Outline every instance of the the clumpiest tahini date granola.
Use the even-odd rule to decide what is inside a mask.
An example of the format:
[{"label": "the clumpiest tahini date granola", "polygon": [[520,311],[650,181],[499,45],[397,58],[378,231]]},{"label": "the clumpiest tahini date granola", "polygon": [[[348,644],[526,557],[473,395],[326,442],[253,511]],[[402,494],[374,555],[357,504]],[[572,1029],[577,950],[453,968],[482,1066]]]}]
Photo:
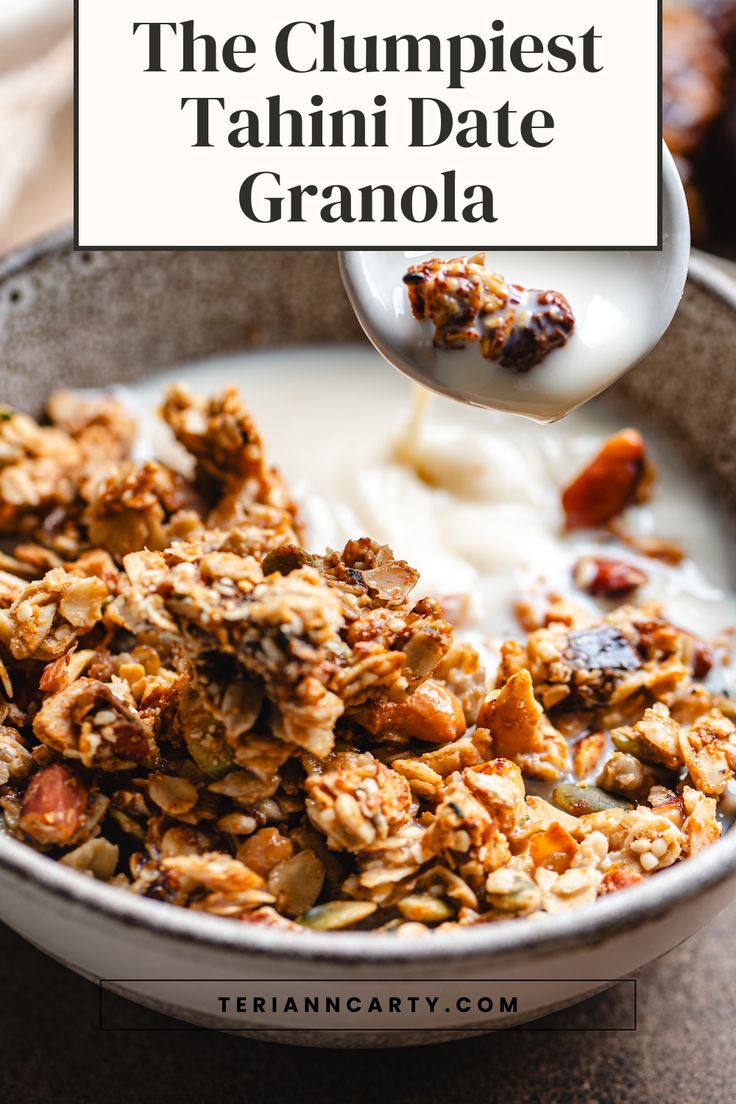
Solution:
[{"label": "the clumpiest tahini date granola", "polygon": [[[416,934],[577,907],[640,881],[703,849],[721,834],[717,805],[736,769],[734,708],[704,681],[716,658],[706,644],[662,618],[659,609],[627,605],[645,578],[641,568],[591,556],[575,565],[573,586],[608,600],[609,613],[597,618],[560,595],[534,593],[518,604],[527,639],[505,643],[494,687],[490,686],[475,649],[455,636],[449,609],[415,594],[418,572],[367,538],[318,556],[303,550],[298,513],[277,472],[267,463],[259,433],[234,389],[202,402],[177,386],[167,393],[162,415],[195,463],[189,478],[158,462],[130,459],[136,426],[116,400],[59,393],[50,397],[46,426],[10,408],[0,412],[0,527],[9,550],[0,558],[0,800],[7,832],[67,865],[139,895],[236,919],[294,930],[362,928]],[[652,477],[641,436],[628,429],[610,439],[562,496],[567,527],[615,525],[623,508],[650,492]],[[678,550],[649,538],[648,554],[675,557]]]},{"label": "the clumpiest tahini date granola", "polygon": [[531,289],[508,283],[504,277],[487,266],[485,252],[464,256],[445,261],[436,258],[410,266],[404,278],[413,315],[417,321],[431,321],[434,326],[434,345],[440,349],[459,350],[477,342],[482,357],[514,372],[526,372],[541,363],[552,351],[565,345],[573,333],[575,320],[570,304],[561,293],[553,290]]}]

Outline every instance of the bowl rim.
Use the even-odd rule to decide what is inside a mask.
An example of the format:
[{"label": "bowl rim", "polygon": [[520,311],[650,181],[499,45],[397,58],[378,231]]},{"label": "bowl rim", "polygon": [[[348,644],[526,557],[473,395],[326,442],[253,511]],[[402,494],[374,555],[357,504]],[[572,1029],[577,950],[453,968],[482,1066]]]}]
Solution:
[{"label": "bowl rim", "polygon": [[[531,959],[549,958],[567,950],[594,946],[664,917],[675,908],[711,890],[736,875],[736,828],[703,852],[625,891],[603,897],[592,905],[521,923],[489,923],[409,941],[390,933],[354,932],[298,933],[221,918],[144,898],[84,876],[0,832],[0,876],[9,878],[22,893],[23,887],[48,896],[93,920],[106,921],[140,933],[214,951],[253,952],[265,960],[381,966],[391,966],[499,960],[522,954]],[[0,283],[52,256],[73,251],[71,230],[67,228],[15,251],[0,263]],[[736,281],[705,256],[696,252],[691,259],[689,278],[714,297],[736,311]]]}]

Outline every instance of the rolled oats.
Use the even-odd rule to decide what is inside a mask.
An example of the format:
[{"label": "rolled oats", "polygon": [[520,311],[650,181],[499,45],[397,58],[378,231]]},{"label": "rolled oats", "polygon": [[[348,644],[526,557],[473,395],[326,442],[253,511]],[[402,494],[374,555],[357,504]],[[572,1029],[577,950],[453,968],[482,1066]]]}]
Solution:
[{"label": "rolled oats", "polygon": [[[494,690],[472,645],[457,639],[440,602],[416,597],[417,571],[367,537],[321,555],[303,550],[297,512],[246,408],[232,389],[205,401],[176,386],[166,397],[163,415],[193,460],[186,476],[157,461],[132,461],[132,421],[112,398],[77,401],[64,392],[49,400],[50,428],[12,411],[0,420],[0,529],[19,543],[0,558],[0,802],[6,831],[77,870],[139,895],[293,933],[361,927],[411,936],[491,921],[570,909],[641,881],[712,844],[722,832],[718,799],[736,775],[734,708],[704,681],[717,652],[665,620],[658,608],[624,605],[600,616],[552,592],[530,595],[520,604],[528,636],[504,642]],[[569,527],[592,523],[649,491],[644,442],[627,430],[613,439],[565,495]],[[602,556],[578,572],[587,591],[622,595],[644,580]],[[602,503],[589,497],[604,477],[614,479]]]}]

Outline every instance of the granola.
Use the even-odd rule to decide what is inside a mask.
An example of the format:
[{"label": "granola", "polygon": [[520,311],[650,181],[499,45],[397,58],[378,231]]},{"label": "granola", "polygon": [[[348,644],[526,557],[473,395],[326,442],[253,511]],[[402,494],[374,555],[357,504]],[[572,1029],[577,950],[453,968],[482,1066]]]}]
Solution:
[{"label": "granola", "polygon": [[558,291],[529,289],[507,283],[502,276],[487,267],[485,252],[470,257],[458,257],[446,262],[436,259],[411,266],[404,277],[413,314],[417,321],[430,320],[435,326],[434,346],[446,349],[462,349],[469,343],[479,342],[482,356],[516,372],[526,372],[540,363],[553,350],[566,344],[573,332],[575,321],[570,305]]},{"label": "granola", "polygon": [[[109,395],[77,401],[64,392],[50,398],[48,426],[8,409],[0,421],[0,527],[15,540],[0,562],[0,800],[6,831],[73,869],[136,894],[236,920],[294,932],[357,929],[417,934],[571,909],[639,882],[711,845],[723,831],[719,805],[736,775],[736,712],[708,677],[722,660],[710,645],[668,621],[657,606],[623,604],[648,580],[641,568],[601,555],[578,560],[572,577],[579,590],[608,604],[598,614],[559,595],[528,596],[518,609],[527,634],[504,644],[495,678],[447,616],[447,602],[415,597],[418,572],[368,537],[319,555],[305,549],[299,514],[248,412],[233,388],[203,402],[178,385],[166,395],[162,415],[193,460],[187,475],[155,460],[132,460],[133,426],[125,410]],[[567,528],[610,526],[630,503],[650,493],[652,474],[641,435],[627,429],[609,440],[562,495]]]}]

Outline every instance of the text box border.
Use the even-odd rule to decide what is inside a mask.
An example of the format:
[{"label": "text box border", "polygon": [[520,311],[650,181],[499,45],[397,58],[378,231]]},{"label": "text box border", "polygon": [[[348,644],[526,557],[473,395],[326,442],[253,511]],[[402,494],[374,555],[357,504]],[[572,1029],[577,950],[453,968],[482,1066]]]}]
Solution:
[{"label": "text box border", "polygon": [[[74,251],[159,252],[214,252],[309,251],[339,252],[346,251],[386,251],[387,247],[367,244],[346,246],[322,245],[274,246],[258,245],[101,245],[81,244],[79,240],[79,7],[80,0],[74,0],[74,111],[74,186],[73,247]],[[493,252],[535,251],[540,252],[581,252],[585,251],[608,252],[661,252],[663,248],[663,24],[664,0],[656,0],[658,16],[657,41],[657,138],[658,146],[657,169],[657,244],[648,246],[632,245],[584,245],[578,246],[556,245],[490,246]],[[442,252],[475,252],[478,248],[478,240],[472,245],[459,245],[442,247]],[[396,245],[391,247],[392,251],[416,250],[416,246]]]}]

